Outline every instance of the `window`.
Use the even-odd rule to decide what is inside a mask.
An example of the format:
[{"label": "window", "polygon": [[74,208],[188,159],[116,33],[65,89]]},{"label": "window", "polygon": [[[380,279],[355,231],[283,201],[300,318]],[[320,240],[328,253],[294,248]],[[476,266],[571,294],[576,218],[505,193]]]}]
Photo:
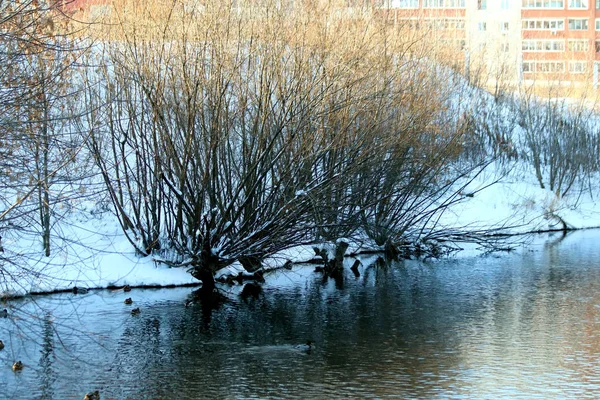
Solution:
[{"label": "window", "polygon": [[504,42],[503,44],[502,42],[500,48],[501,52],[509,52],[509,43]]},{"label": "window", "polygon": [[499,25],[500,31],[503,32],[508,32],[509,30],[509,22],[501,22]]},{"label": "window", "polygon": [[487,0],[478,0],[477,3],[477,9],[480,10],[486,10],[487,8]]},{"label": "window", "polygon": [[564,30],[564,19],[529,19],[527,20],[523,20],[522,27],[523,30],[549,30],[553,31]]},{"label": "window", "polygon": [[479,22],[478,25],[478,30],[484,32],[482,31],[487,31],[487,23],[485,22]]},{"label": "window", "polygon": [[600,9],[600,0],[596,0],[596,9]]},{"label": "window", "polygon": [[533,61],[523,61],[522,66],[522,71],[525,73],[534,72],[534,68],[535,66]]},{"label": "window", "polygon": [[595,29],[596,31],[600,31],[600,19],[596,19],[595,22]]},{"label": "window", "polygon": [[586,64],[588,64],[584,61],[570,61],[569,64],[569,73],[577,74],[581,74],[586,72]]},{"label": "window", "polygon": [[457,19],[455,20],[448,20],[449,28],[450,29],[455,29],[464,30],[465,28],[465,22],[466,21]]},{"label": "window", "polygon": [[423,8],[465,8],[466,0],[423,0]]},{"label": "window", "polygon": [[588,5],[588,0],[569,0],[569,2],[568,4],[570,9],[587,9],[589,4]]},{"label": "window", "polygon": [[564,40],[548,40],[533,39],[529,40],[522,40],[522,51],[531,52],[560,52],[565,50],[565,44]]},{"label": "window", "polygon": [[408,28],[412,30],[419,30],[421,27],[421,25],[418,19],[408,19],[410,20],[406,20]]},{"label": "window", "polygon": [[539,72],[551,73],[560,72],[564,72],[565,69],[564,62],[550,61],[539,61],[535,63],[536,67],[536,71]]},{"label": "window", "polygon": [[[501,9],[506,10],[510,8],[509,0],[501,0]],[[600,1],[600,0],[596,0],[599,1]]]},{"label": "window", "polygon": [[595,43],[595,49],[596,53],[600,53],[600,41],[597,40]]},{"label": "window", "polygon": [[522,0],[522,7],[525,8],[564,8],[564,0]]},{"label": "window", "polygon": [[464,50],[466,45],[466,43],[464,39],[462,40],[458,40],[446,38],[443,38],[439,39],[441,44],[446,47],[458,50]]},{"label": "window", "polygon": [[465,30],[465,21],[461,19],[454,19],[450,18],[448,19],[433,19],[429,20],[429,24],[433,27],[444,30]]},{"label": "window", "polygon": [[568,24],[569,30],[587,30],[588,28],[588,20],[586,19],[568,19]]},{"label": "window", "polygon": [[408,9],[415,8],[415,9],[419,7],[419,0],[389,0],[389,8],[397,8]]},{"label": "window", "polygon": [[589,41],[586,39],[578,39],[576,40],[569,40],[568,43],[568,51],[575,52],[587,52],[589,49]]}]

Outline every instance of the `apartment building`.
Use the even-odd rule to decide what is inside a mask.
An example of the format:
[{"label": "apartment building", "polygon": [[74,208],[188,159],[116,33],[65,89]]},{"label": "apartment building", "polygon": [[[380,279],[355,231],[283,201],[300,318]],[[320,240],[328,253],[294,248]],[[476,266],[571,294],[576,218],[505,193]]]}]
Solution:
[{"label": "apartment building", "polygon": [[467,39],[467,13],[466,0],[376,0],[374,4],[375,8],[385,13],[385,18],[394,25],[420,31],[425,35],[435,37],[436,43],[462,51],[466,49]]},{"label": "apartment building", "polygon": [[455,61],[463,61],[467,70],[499,79],[511,79],[518,76],[521,35],[520,34],[520,0],[375,0],[375,7],[387,14],[387,19],[400,26],[407,20],[411,28],[424,30],[429,33],[433,43],[441,43],[452,49]]},{"label": "apartment building", "polygon": [[520,64],[521,36],[521,17],[519,4],[522,0],[467,0],[466,6],[467,28],[467,49],[470,55],[471,68],[486,75],[489,79],[512,80],[519,76]]},{"label": "apartment building", "polygon": [[600,60],[600,0],[522,0],[521,16],[522,20],[522,71],[524,79],[548,79],[578,81],[589,81],[598,82],[597,67],[596,60]]},{"label": "apartment building", "polygon": [[[485,74],[489,77],[521,81],[578,81],[599,83],[600,47],[600,0],[347,0],[347,7],[371,5],[390,22],[415,31],[426,32],[434,38],[433,42],[445,48],[455,59],[465,63],[470,70]],[[93,14],[100,14],[108,0],[66,0],[69,9],[85,7]]]},{"label": "apartment building", "polygon": [[528,81],[585,81],[598,83],[598,67],[600,59],[600,0],[377,0],[375,5],[387,12],[393,12],[396,18],[415,19],[456,18],[458,26],[463,27],[465,57],[472,69],[485,70],[489,75]]}]

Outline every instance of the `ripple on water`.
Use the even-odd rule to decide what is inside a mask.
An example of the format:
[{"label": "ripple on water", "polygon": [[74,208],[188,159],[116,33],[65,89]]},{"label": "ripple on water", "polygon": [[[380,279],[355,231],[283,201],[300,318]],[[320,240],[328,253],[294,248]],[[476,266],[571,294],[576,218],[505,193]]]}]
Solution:
[{"label": "ripple on water", "polygon": [[[415,261],[394,264],[384,268],[366,267],[359,279],[349,274],[343,284],[322,281],[321,277],[302,269],[266,282],[263,296],[253,301],[228,303],[209,313],[199,305],[183,307],[191,289],[138,290],[134,302],[144,311],[134,318],[130,315],[122,293],[100,292],[85,296],[63,294],[10,302],[13,318],[0,320],[0,337],[7,347],[0,352],[0,398],[34,398],[79,399],[90,390],[100,390],[104,398],[133,398],[137,396],[168,399],[223,398],[549,398],[594,398],[600,391],[600,262],[599,234],[592,236],[588,233],[576,240],[571,239],[542,250],[498,257],[446,261],[424,265]],[[311,339],[317,346],[308,354],[293,347]],[[27,366],[21,373],[14,373],[9,366],[18,358]]]}]

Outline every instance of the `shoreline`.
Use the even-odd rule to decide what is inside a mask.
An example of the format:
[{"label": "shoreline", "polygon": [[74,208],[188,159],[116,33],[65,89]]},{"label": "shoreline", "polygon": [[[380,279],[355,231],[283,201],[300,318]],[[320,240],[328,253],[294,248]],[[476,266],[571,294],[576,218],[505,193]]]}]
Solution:
[{"label": "shoreline", "polygon": [[[505,238],[558,233],[563,233],[565,237],[570,233],[582,231],[588,231],[600,229],[600,226],[576,228],[538,230],[525,232],[507,233],[498,233],[489,235],[489,237],[505,237]],[[69,293],[73,291],[73,286],[66,288],[60,288],[49,290],[32,291],[24,293],[3,293],[0,297],[2,301],[18,300],[29,297],[33,297],[46,296],[63,293]],[[198,288],[203,285],[199,280],[195,282],[155,284],[126,284],[132,289],[151,289],[190,288]],[[363,251],[350,251],[343,257],[346,259],[369,255],[386,254],[383,249],[367,249]],[[83,287],[89,292],[112,291],[122,291],[125,284],[118,285],[112,284],[104,286],[93,286]],[[321,263],[319,259],[314,257],[306,259],[290,260],[293,265],[313,265]],[[508,248],[500,248],[493,252],[476,251],[477,255],[483,255],[493,253],[509,253],[516,250],[513,246]],[[267,274],[283,269],[283,263],[280,265],[275,265],[268,267],[263,267],[264,272]],[[222,270],[218,276],[224,276],[241,270],[231,266]],[[456,255],[452,255],[434,259],[433,261],[457,258]],[[523,242],[520,244],[523,248],[529,246]],[[283,260],[289,260],[285,257],[274,257]],[[216,282],[220,285],[227,285],[222,282]],[[465,251],[465,248],[457,252]],[[414,260],[408,258],[403,260]],[[425,258],[429,261],[433,259]],[[423,259],[413,259],[417,261]],[[176,267],[169,269],[178,269]]]}]

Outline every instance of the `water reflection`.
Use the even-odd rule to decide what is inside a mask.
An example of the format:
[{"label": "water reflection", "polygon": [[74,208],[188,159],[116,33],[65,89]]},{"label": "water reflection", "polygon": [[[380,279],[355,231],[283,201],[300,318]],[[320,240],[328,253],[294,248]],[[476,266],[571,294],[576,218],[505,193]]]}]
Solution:
[{"label": "water reflection", "polygon": [[[357,276],[348,270],[343,282],[324,279],[307,266],[269,277],[262,293],[242,299],[233,290],[228,301],[215,310],[203,309],[201,304],[184,307],[191,289],[140,290],[129,293],[103,291],[82,296],[64,294],[10,303],[11,318],[0,320],[0,337],[7,346],[0,353],[0,398],[81,399],[86,392],[98,389],[104,398],[207,398],[408,397],[497,398],[593,397],[600,389],[599,335],[600,329],[600,247],[596,245],[600,233],[583,232],[518,254],[432,263],[404,262],[383,266],[365,258]],[[142,313],[132,316],[123,298],[131,296]],[[10,365],[19,358],[27,365],[21,373],[11,372]],[[309,354],[294,347],[309,340],[316,344]]]},{"label": "water reflection", "polygon": [[40,383],[41,399],[51,399],[54,397],[53,388],[57,378],[52,366],[55,360],[54,353],[55,342],[54,339],[54,330],[52,326],[52,318],[50,314],[46,314],[43,320],[42,335],[42,344],[40,352],[41,354],[39,364],[38,379]]}]

